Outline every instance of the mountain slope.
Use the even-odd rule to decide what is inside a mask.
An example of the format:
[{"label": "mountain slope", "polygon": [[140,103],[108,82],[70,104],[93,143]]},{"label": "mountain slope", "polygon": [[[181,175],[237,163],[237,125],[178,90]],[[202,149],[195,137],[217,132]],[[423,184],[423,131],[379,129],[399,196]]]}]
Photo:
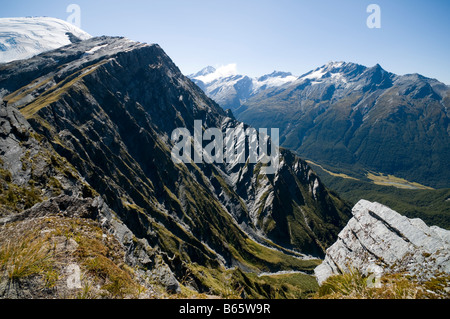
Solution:
[{"label": "mountain slope", "polygon": [[450,155],[450,115],[448,111],[450,103],[450,88],[439,81],[416,74],[400,76],[387,72],[378,65],[370,68],[353,63],[333,62],[305,74],[289,85],[265,90],[249,99],[238,109],[234,111],[236,118],[255,127],[279,127],[281,145],[335,172],[341,172],[361,178],[369,171],[393,175],[431,187],[449,187],[450,173],[447,160]]},{"label": "mountain slope", "polygon": [[65,21],[48,17],[35,17],[31,18],[0,18],[0,63],[10,62],[15,60],[26,59],[43,52],[51,50],[79,41],[91,38],[90,35],[69,23]]},{"label": "mountain slope", "polygon": [[[151,248],[144,240],[137,240],[126,226],[118,220],[117,216],[69,162],[59,155],[42,135],[35,132],[20,112],[14,106],[4,105],[0,109],[0,294],[0,298],[79,298],[157,296],[166,296],[165,290],[173,292],[180,290],[180,285],[168,267],[163,261],[159,251]],[[134,269],[121,267],[125,262]],[[143,270],[150,260],[153,265]],[[88,274],[81,278],[81,273]],[[155,287],[162,292],[157,293]]]},{"label": "mountain slope", "polygon": [[[66,159],[104,200],[137,238],[146,240],[154,248],[158,250],[179,280],[189,277],[190,285],[201,291],[217,290],[211,282],[222,279],[210,279],[211,274],[236,266],[246,272],[297,270],[311,273],[318,261],[304,255],[323,256],[325,248],[333,242],[349,216],[349,206],[327,190],[307,164],[286,150],[280,150],[280,165],[274,175],[263,175],[260,164],[242,163],[207,164],[194,162],[177,164],[172,161],[170,151],[174,145],[170,138],[173,130],[184,126],[193,134],[194,120],[201,119],[205,128],[217,127],[222,131],[238,126],[247,127],[231,118],[188,79],[184,76],[159,46],[133,42],[123,38],[99,37],[73,44],[29,59],[0,66],[0,95],[7,107],[18,108],[37,133],[45,137],[58,154]],[[257,292],[247,287],[246,294],[268,297],[268,292]]]}]

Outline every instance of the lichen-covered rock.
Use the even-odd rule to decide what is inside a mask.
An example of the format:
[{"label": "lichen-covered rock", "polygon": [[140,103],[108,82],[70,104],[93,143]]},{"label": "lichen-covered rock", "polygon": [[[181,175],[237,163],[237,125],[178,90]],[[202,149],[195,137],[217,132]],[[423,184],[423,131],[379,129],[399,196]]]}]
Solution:
[{"label": "lichen-covered rock", "polygon": [[354,207],[352,211],[353,216],[343,230],[339,233],[337,241],[327,249],[325,260],[315,270],[315,275],[320,285],[330,276],[356,269],[367,275],[371,273],[383,273],[405,272],[425,280],[438,273],[445,273],[450,274],[450,232],[435,226],[428,227],[421,219],[410,219],[379,203],[360,200]]}]

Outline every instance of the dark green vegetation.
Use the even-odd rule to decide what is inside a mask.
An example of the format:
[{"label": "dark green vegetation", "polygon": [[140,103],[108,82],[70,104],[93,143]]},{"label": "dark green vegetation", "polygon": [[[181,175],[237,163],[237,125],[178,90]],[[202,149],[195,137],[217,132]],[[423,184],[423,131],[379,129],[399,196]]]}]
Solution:
[{"label": "dark green vegetation", "polygon": [[378,65],[370,68],[350,63],[331,63],[301,77],[296,81],[286,86],[264,90],[259,94],[250,98],[239,108],[233,111],[237,119],[255,127],[280,127],[280,141],[282,146],[294,151],[302,157],[332,168],[334,172],[349,172],[353,176],[363,175],[367,170],[392,175],[435,188],[450,188],[450,171],[448,161],[450,157],[450,117],[448,112],[450,104],[450,88],[444,84],[417,74],[398,76],[384,70]]},{"label": "dark green vegetation", "polygon": [[[21,187],[46,186],[35,201],[18,207],[14,198],[4,192],[5,216],[9,206],[17,207],[18,212],[38,202],[63,194],[91,199],[100,195],[116,219],[120,220],[133,234],[131,242],[125,241],[133,251],[144,241],[158,257],[145,258],[139,250],[140,270],[156,271],[166,264],[180,283],[182,294],[201,293],[223,296],[276,297],[303,296],[317,288],[311,275],[327,247],[333,243],[350,216],[350,206],[328,190],[307,164],[287,150],[281,150],[280,166],[275,175],[263,175],[259,164],[175,164],[171,158],[171,133],[175,128],[184,127],[193,132],[194,119],[201,119],[205,127],[217,127],[223,130],[240,125],[183,75],[159,46],[136,43],[122,38],[100,37],[74,44],[30,59],[0,66],[0,91],[9,111],[17,114],[7,118],[10,124],[17,118],[31,137],[19,143],[13,129],[4,136],[12,139],[3,146],[8,151],[21,144],[21,152],[3,158],[4,191],[12,189],[8,179]],[[106,272],[113,267],[100,252],[82,252],[77,257],[91,259],[81,263],[92,272]],[[31,173],[32,164],[36,162],[31,155],[22,168],[14,164],[38,148],[46,155],[38,163],[48,163],[35,178]],[[109,277],[103,284],[115,291],[131,272],[120,273],[117,277]],[[258,272],[301,271],[307,275],[266,276],[257,277]],[[82,53],[101,46],[93,55]],[[33,197],[16,192],[20,199]],[[310,254],[315,258],[305,258],[304,254]]]},{"label": "dark green vegetation", "polygon": [[429,190],[413,189],[402,189],[391,186],[376,185],[366,180],[357,180],[339,177],[330,175],[318,166],[314,166],[314,168],[326,185],[335,191],[344,199],[354,204],[360,199],[364,199],[381,203],[410,218],[420,218],[429,226],[435,225],[446,229],[450,229],[450,189]]}]

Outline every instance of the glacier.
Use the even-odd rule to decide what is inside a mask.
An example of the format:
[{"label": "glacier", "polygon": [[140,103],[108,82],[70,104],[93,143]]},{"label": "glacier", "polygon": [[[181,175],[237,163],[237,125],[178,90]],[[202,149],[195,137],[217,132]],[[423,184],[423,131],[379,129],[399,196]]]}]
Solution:
[{"label": "glacier", "polygon": [[18,18],[0,18],[0,63],[7,63],[12,61],[26,59],[47,51],[52,50],[82,40],[86,40],[92,37],[91,35],[71,24],[63,20],[49,17],[30,17],[26,18],[20,17]]}]

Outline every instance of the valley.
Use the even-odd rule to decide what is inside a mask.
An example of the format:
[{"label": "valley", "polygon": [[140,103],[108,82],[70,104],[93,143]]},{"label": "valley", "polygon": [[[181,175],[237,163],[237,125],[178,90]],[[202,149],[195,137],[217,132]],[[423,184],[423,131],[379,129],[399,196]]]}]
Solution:
[{"label": "valley", "polygon": [[320,177],[329,188],[335,191],[344,199],[353,204],[362,198],[381,203],[394,209],[398,212],[410,218],[419,218],[425,221],[429,225],[438,225],[443,228],[450,229],[449,217],[450,211],[450,189],[424,189],[405,187],[395,187],[391,185],[381,185],[373,183],[369,180],[344,178],[340,176],[333,175],[317,166],[314,167]]}]

